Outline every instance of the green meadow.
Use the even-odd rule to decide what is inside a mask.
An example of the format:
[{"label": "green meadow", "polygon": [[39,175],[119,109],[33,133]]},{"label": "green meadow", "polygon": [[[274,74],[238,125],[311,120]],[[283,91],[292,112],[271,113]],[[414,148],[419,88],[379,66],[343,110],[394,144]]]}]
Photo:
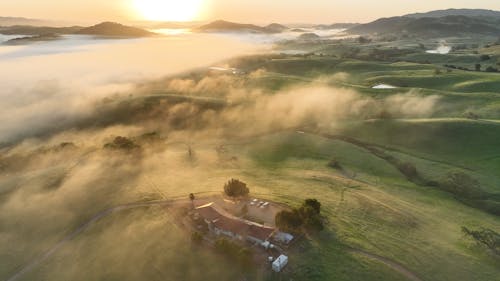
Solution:
[{"label": "green meadow", "polygon": [[[246,74],[238,76],[219,75],[199,70],[139,87],[130,95],[103,101],[97,115],[80,122],[78,129],[16,145],[3,151],[1,158],[0,229],[0,279],[7,280],[26,265],[50,252],[59,241],[66,241],[17,280],[348,280],[411,280],[409,274],[421,280],[500,280],[500,257],[462,232],[462,227],[500,231],[500,73],[451,69],[445,65],[474,67],[482,53],[492,56],[485,65],[497,65],[498,47],[470,48],[443,55],[427,54],[417,45],[404,40],[398,42],[361,44],[349,39],[344,43],[292,45],[312,53],[308,55],[259,55],[236,58],[226,61],[233,67],[244,70]],[[320,200],[325,223],[324,231],[304,236],[289,249],[290,264],[282,274],[274,274],[260,265],[244,273],[225,257],[214,252],[211,247],[193,245],[188,233],[168,208],[151,206],[109,213],[88,225],[76,236],[66,239],[74,231],[105,210],[128,203],[161,200],[187,200],[189,192],[200,198],[222,192],[224,183],[235,177],[249,184],[250,196],[298,207],[306,197]],[[320,100],[303,111],[288,105],[289,94],[298,89],[312,95],[319,88],[329,89],[323,97],[333,96],[331,104],[346,112],[340,116],[327,116]],[[442,184],[457,172],[465,174],[475,183],[467,194],[451,191]],[[109,145],[118,134],[130,138],[140,149],[127,151],[109,149]],[[401,170],[401,162],[415,167],[418,177],[411,178]],[[372,53],[392,50],[384,59],[373,59]],[[339,92],[356,95],[353,100],[335,96]],[[377,84],[393,85],[392,89],[372,89]],[[75,143],[74,147],[57,146],[63,141]],[[328,166],[331,160],[337,161],[338,167]],[[401,97],[413,101],[407,105]],[[190,87],[181,88],[188,80]],[[298,104],[311,102],[298,99]]]}]

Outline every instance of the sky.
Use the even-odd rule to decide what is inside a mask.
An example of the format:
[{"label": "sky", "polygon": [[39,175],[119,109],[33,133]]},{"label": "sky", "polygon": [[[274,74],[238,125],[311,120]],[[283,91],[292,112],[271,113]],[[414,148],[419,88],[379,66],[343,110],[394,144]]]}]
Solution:
[{"label": "sky", "polygon": [[[500,0],[350,0],[346,1],[334,0],[193,0],[0,0],[0,16],[16,16],[43,19],[74,21],[97,21],[110,20],[123,22],[146,19],[153,19],[151,12],[154,11],[154,19],[167,21],[188,20],[207,21],[217,19],[222,19],[242,22],[261,23],[277,22],[290,23],[368,22],[377,18],[401,15],[409,13],[451,8],[478,8],[500,10]],[[199,4],[193,5],[185,4],[190,2]],[[166,14],[161,14],[164,9]]]}]

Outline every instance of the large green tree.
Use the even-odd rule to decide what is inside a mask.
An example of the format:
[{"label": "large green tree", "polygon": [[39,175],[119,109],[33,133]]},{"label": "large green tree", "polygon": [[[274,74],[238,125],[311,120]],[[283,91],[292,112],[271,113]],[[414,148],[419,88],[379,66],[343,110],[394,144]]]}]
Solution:
[{"label": "large green tree", "polygon": [[231,197],[236,197],[245,196],[249,194],[249,189],[245,183],[237,179],[232,179],[224,185],[224,190],[225,194]]}]

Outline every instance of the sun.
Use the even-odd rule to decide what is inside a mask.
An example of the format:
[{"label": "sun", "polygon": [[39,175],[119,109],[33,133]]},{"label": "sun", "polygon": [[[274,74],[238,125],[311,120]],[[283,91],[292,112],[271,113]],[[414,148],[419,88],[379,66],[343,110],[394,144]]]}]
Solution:
[{"label": "sun", "polygon": [[190,21],[196,19],[200,12],[203,0],[133,0],[133,4],[136,11],[144,18],[148,20],[159,21]]}]

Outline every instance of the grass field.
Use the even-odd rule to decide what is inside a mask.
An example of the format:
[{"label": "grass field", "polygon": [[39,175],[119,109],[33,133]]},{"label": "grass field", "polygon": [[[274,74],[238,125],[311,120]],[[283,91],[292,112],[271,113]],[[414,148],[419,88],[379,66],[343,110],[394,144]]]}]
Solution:
[{"label": "grass field", "polygon": [[[161,199],[187,199],[190,192],[200,197],[221,193],[225,182],[235,177],[249,184],[252,196],[297,207],[307,198],[318,198],[326,221],[326,230],[300,240],[290,251],[290,264],[282,275],[254,272],[246,276],[251,280],[403,280],[408,278],[383,261],[368,256],[381,257],[403,267],[422,280],[500,280],[500,257],[462,234],[462,226],[474,229],[484,227],[500,233],[500,218],[465,202],[463,198],[427,183],[444,179],[452,170],[466,173],[478,181],[480,188],[490,197],[482,199],[484,203],[498,204],[500,196],[500,101],[500,74],[454,70],[448,73],[442,64],[470,65],[483,53],[496,54],[495,47],[480,49],[477,55],[468,49],[442,56],[425,54],[419,46],[408,39],[400,42],[307,45],[307,50],[323,54],[305,56],[263,55],[232,59],[230,65],[247,71],[248,75],[234,76],[208,74],[200,71],[181,77],[170,77],[151,85],[140,85],[136,94],[104,102],[95,116],[81,122],[78,128],[4,148],[0,160],[0,279],[6,280],[97,214],[114,206]],[[122,211],[103,216],[18,280],[239,280],[244,276],[233,262],[215,253],[208,247],[196,247],[169,210],[156,206]],[[392,98],[422,100],[434,96],[432,110],[416,117],[364,118],[355,115],[328,120],[321,103],[313,103],[305,115],[298,107],[276,106],[286,102],[296,88],[313,97],[319,85],[332,93],[347,90],[358,98],[347,105],[331,103],[332,108],[353,107],[360,101],[375,105],[387,105]],[[345,55],[354,44],[362,55],[369,55],[375,47],[387,50],[401,46],[405,60],[398,54],[396,60],[366,60]],[[141,149],[130,151],[103,149],[117,135],[127,136],[139,144]],[[379,155],[413,164],[425,182],[410,181],[393,163]],[[371,89],[380,82],[395,85],[395,89]],[[56,145],[68,141],[74,142],[76,147],[63,149]],[[161,137],[148,139],[143,134],[154,130]],[[327,166],[333,158],[342,166],[338,169]],[[287,123],[298,115],[305,120]],[[259,103],[259,99],[270,99],[270,103]],[[409,61],[431,60],[427,64]],[[347,137],[351,139],[332,138],[327,135]],[[402,108],[415,108],[415,102]],[[307,98],[296,103],[308,103]]]}]

